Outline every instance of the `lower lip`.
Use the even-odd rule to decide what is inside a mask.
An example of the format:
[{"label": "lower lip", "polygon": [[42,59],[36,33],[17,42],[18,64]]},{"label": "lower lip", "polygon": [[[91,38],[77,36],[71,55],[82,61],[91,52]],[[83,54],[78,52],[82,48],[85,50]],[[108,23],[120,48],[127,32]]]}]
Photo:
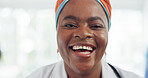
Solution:
[{"label": "lower lip", "polygon": [[87,58],[91,56],[92,52],[88,54],[81,54],[83,53],[73,51],[76,55],[83,58]]}]

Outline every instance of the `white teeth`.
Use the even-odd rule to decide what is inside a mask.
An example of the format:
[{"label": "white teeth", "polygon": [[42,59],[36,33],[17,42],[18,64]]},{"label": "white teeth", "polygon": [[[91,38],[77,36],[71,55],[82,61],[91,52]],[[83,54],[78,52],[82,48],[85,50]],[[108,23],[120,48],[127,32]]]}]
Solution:
[{"label": "white teeth", "polygon": [[75,50],[81,49],[92,50],[93,50],[92,47],[86,46],[73,46],[72,48]]},{"label": "white teeth", "polygon": [[79,46],[79,49],[82,49],[82,46]]},{"label": "white teeth", "polygon": [[83,46],[83,49],[87,49],[87,47],[85,46]]},{"label": "white teeth", "polygon": [[76,46],[74,46],[73,48],[75,51],[76,47]]},{"label": "white teeth", "polygon": [[76,50],[77,49],[80,47],[76,46]]},{"label": "white teeth", "polygon": [[80,52],[78,53],[85,54],[90,54],[90,52]]},{"label": "white teeth", "polygon": [[89,49],[89,47],[85,47],[87,48],[88,51]]},{"label": "white teeth", "polygon": [[90,47],[88,47],[88,50],[94,50]]}]

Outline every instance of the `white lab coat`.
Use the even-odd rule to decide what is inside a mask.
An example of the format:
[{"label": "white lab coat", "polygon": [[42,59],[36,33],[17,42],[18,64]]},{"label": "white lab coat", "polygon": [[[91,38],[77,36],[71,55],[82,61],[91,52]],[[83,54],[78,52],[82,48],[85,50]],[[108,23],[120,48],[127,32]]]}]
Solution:
[{"label": "white lab coat", "polygon": [[[49,65],[42,67],[32,73],[28,76],[25,78],[67,78],[67,75],[65,70],[63,61],[62,61]],[[114,72],[111,68],[106,62],[102,60],[101,63],[102,61],[102,78],[117,78],[117,77]],[[116,69],[119,73],[122,78],[144,78],[142,77],[141,77],[131,72],[126,71],[119,68],[115,67]]]}]

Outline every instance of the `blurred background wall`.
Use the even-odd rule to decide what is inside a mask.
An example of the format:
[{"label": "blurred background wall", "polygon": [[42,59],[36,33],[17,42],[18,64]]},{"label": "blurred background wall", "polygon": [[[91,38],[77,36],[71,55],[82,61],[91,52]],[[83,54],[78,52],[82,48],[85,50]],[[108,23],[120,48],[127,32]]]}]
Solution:
[{"label": "blurred background wall", "polygon": [[[59,54],[57,54],[56,49],[57,51],[56,34],[55,19],[55,15],[54,11],[56,0],[0,0],[0,78],[21,78],[37,68],[42,66],[45,65],[50,64],[59,60]],[[148,35],[147,37],[148,31],[147,32],[148,26],[148,0],[110,0],[112,5],[112,24],[111,28],[109,32],[109,41],[108,45],[107,50],[106,49],[107,54],[105,58],[108,62],[121,68],[126,70],[131,71],[140,75],[143,76],[145,75],[145,64],[146,50],[148,43]]]}]

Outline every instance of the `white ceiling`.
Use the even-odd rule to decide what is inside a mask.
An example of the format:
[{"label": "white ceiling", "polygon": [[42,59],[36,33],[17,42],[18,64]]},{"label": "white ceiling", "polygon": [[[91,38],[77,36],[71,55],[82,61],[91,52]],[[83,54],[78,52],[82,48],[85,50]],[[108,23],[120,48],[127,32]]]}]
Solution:
[{"label": "white ceiling", "polygon": [[[0,0],[0,8],[3,7],[19,8],[25,8],[29,9],[33,8],[38,9],[45,9],[54,8],[55,6],[56,0]],[[115,9],[135,9],[142,10],[143,6],[144,0],[110,0],[111,4],[112,4],[112,8]]]}]

